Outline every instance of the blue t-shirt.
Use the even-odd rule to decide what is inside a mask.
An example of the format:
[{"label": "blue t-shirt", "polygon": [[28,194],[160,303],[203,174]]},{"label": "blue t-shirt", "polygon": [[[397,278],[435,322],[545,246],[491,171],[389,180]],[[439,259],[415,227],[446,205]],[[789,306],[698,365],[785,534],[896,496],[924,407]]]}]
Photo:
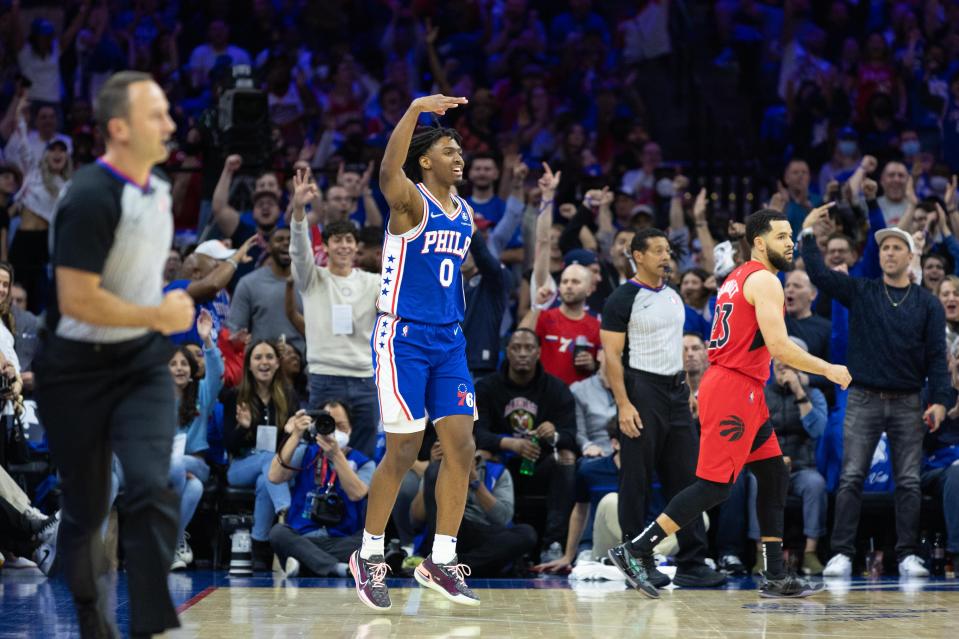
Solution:
[{"label": "blue t-shirt", "polygon": [[[317,477],[323,469],[321,450],[315,442],[308,447],[303,457],[301,469],[296,478],[287,515],[287,524],[297,533],[304,534],[318,530],[320,526],[307,516],[303,517],[308,495],[311,492],[322,492],[323,488],[317,489],[317,483],[324,487],[331,478],[334,470],[332,463],[328,463],[324,476]],[[325,528],[330,537],[347,537],[363,529],[366,503],[365,498],[355,502],[350,500],[337,477],[334,483],[333,490],[338,494],[345,506],[345,514],[338,525]],[[359,473],[362,466],[374,463],[359,451],[349,449],[346,456],[352,467]]]},{"label": "blue t-shirt", "polygon": [[[211,315],[213,322],[213,327],[211,337],[214,343],[216,343],[219,330],[224,323],[229,311],[230,295],[222,289],[212,301],[196,304],[196,312],[198,316],[201,309],[207,310]],[[170,338],[173,343],[179,345],[188,343],[203,344],[199,335],[195,323],[188,331],[171,335]],[[170,282],[164,289],[164,294],[173,290],[186,290],[191,281],[187,279],[181,279]]]}]

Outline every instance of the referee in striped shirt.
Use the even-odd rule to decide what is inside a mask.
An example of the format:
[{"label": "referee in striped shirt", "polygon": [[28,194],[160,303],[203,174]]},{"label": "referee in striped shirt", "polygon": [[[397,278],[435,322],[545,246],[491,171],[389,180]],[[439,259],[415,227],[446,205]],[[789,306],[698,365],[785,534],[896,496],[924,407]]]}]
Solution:
[{"label": "referee in striped shirt", "polygon": [[[683,366],[683,327],[685,319],[685,306],[679,294],[665,283],[671,254],[666,234],[659,229],[645,229],[636,233],[631,243],[631,254],[636,266],[636,275],[611,293],[603,309],[601,331],[608,380],[618,408],[621,455],[618,513],[624,539],[630,539],[644,530],[646,513],[655,470],[667,501],[694,481],[699,439],[694,431],[688,402],[689,390],[685,382]],[[705,565],[707,538],[702,519],[678,532],[679,550],[675,558],[677,570],[673,583],[680,586],[703,587],[721,585],[726,577]],[[653,583],[662,588],[670,582],[670,578],[656,570],[652,555],[641,559]]]},{"label": "referee in striped shirt", "polygon": [[164,93],[147,73],[119,72],[105,83],[96,99],[95,117],[106,141],[106,155],[78,170],[59,198],[53,229],[54,296],[48,308],[40,352],[34,365],[38,406],[48,434],[52,456],[61,476],[62,508],[58,558],[72,593],[82,638],[119,637],[100,529],[110,506],[111,461],[114,453],[122,464],[125,480],[123,541],[130,594],[130,636],[150,636],[180,625],[166,584],[178,530],[179,500],[169,485],[169,465],[176,426],[174,386],[167,366],[174,348],[165,336],[191,328],[195,303],[182,289],[163,295],[163,272],[173,237],[170,182],[153,167],[167,158],[167,143],[175,128]]}]

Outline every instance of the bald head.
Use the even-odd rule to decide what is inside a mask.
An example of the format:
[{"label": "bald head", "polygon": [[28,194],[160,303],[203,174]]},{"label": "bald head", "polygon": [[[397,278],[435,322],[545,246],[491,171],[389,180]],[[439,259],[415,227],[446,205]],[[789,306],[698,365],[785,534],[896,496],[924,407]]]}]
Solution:
[{"label": "bald head", "polygon": [[812,314],[811,307],[817,293],[816,289],[812,284],[806,272],[801,270],[795,270],[788,273],[784,288],[786,312],[791,317],[798,319],[804,319]]},{"label": "bald head", "polygon": [[564,305],[571,310],[577,310],[582,308],[586,299],[593,291],[595,279],[592,272],[589,268],[578,264],[572,264],[564,269],[562,273],[559,288],[560,296]]}]

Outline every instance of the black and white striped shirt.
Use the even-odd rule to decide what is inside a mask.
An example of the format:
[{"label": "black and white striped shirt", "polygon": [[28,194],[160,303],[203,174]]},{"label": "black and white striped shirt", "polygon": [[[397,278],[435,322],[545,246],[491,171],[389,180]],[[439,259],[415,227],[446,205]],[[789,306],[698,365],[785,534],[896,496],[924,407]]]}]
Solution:
[{"label": "black and white striped shirt", "polygon": [[[101,275],[103,288],[129,303],[144,306],[157,306],[162,300],[163,274],[173,236],[171,184],[161,173],[155,169],[145,185],[140,185],[102,160],[79,169],[61,193],[53,223],[51,259],[53,267],[67,267]],[[92,343],[116,343],[141,337],[149,333],[147,328],[106,327],[82,322],[58,311],[54,277],[54,290],[47,313],[47,330],[61,338]]]},{"label": "black and white striped shirt", "polygon": [[601,329],[609,331],[626,333],[626,341],[623,353],[623,363],[626,367],[660,375],[675,375],[683,370],[683,331],[685,319],[685,306],[679,294],[673,289],[665,285],[657,290],[631,279],[613,291],[603,309]]}]

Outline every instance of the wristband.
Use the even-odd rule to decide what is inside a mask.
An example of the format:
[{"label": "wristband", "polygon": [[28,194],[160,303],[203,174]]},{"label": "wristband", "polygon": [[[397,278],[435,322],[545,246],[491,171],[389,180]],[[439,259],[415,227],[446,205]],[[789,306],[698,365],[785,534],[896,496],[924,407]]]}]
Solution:
[{"label": "wristband", "polygon": [[471,490],[475,490],[479,487],[481,482],[478,480],[474,481],[469,482],[469,487]]},{"label": "wristband", "polygon": [[810,403],[811,400],[807,397],[809,396],[803,396],[805,397],[795,399],[793,403],[797,405],[801,404]]}]

